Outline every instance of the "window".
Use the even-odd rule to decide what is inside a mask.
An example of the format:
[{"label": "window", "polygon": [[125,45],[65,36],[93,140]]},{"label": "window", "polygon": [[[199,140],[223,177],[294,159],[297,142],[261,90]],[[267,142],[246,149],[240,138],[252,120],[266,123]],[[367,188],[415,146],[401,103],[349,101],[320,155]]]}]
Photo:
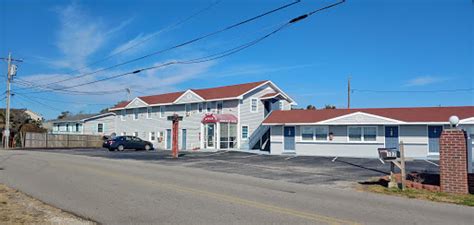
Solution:
[{"label": "window", "polygon": [[283,110],[283,100],[279,100],[278,105],[279,110]]},{"label": "window", "polygon": [[165,132],[161,131],[159,133],[160,143],[164,138],[164,133]]},{"label": "window", "polygon": [[213,102],[207,102],[206,105],[206,112],[210,113],[211,111],[212,113],[212,110],[215,106],[214,107],[215,103]]},{"label": "window", "polygon": [[75,131],[78,132],[79,132],[79,128],[80,124],[78,123],[76,123],[75,126]]},{"label": "window", "polygon": [[198,109],[199,113],[202,113],[203,111],[203,103],[198,103]]},{"label": "window", "polygon": [[133,119],[136,120],[138,119],[138,109],[136,108],[134,109],[133,110],[133,115],[134,113],[133,117],[134,115]]},{"label": "window", "polygon": [[161,106],[160,109],[160,118],[163,118],[165,116],[165,112],[166,110],[165,106]]},{"label": "window", "polygon": [[152,108],[151,107],[147,107],[147,119],[150,119],[152,116]]},{"label": "window", "polygon": [[301,126],[301,133],[302,141],[327,141],[328,139],[328,127],[326,126]]},{"label": "window", "polygon": [[248,138],[248,126],[242,126],[241,136],[243,140],[249,139]]},{"label": "window", "polygon": [[301,129],[302,129],[301,134],[303,142],[304,141],[313,141],[314,137],[314,131],[313,127],[306,126],[302,126]]},{"label": "window", "polygon": [[315,129],[315,140],[318,141],[327,141],[328,139],[328,127],[322,126],[316,126]]},{"label": "window", "polygon": [[349,141],[362,141],[362,136],[361,138],[362,132],[362,128],[360,127],[349,127],[348,129]]},{"label": "window", "polygon": [[363,137],[364,141],[376,141],[376,136],[377,134],[376,127],[363,127],[363,135],[364,135]]},{"label": "window", "polygon": [[377,127],[371,126],[361,126],[359,127],[356,126],[352,127],[348,127],[348,140],[350,141],[359,142],[363,141],[366,142],[372,142],[376,141],[377,133]]},{"label": "window", "polygon": [[250,102],[251,106],[251,112],[258,112],[258,99],[254,98],[252,98]]},{"label": "window", "polygon": [[97,128],[97,132],[99,133],[103,133],[104,127],[103,123],[98,123]]},{"label": "window", "polygon": [[189,104],[185,104],[185,113],[189,113],[191,110],[191,105]]},{"label": "window", "polygon": [[219,101],[218,103],[217,101],[217,113],[220,114],[222,113],[223,107],[223,101]]},{"label": "window", "polygon": [[237,146],[237,125],[233,123],[220,123],[220,149],[236,148]]},{"label": "window", "polygon": [[156,132],[150,132],[150,141],[155,141],[156,138],[155,133]]},{"label": "window", "polygon": [[69,124],[66,124],[66,131],[69,132]]},{"label": "window", "polygon": [[126,114],[126,110],[124,109],[122,109],[121,112],[121,116],[120,117],[123,122],[125,119]]},{"label": "window", "polygon": [[138,132],[134,132],[133,136],[136,137],[138,137]]}]

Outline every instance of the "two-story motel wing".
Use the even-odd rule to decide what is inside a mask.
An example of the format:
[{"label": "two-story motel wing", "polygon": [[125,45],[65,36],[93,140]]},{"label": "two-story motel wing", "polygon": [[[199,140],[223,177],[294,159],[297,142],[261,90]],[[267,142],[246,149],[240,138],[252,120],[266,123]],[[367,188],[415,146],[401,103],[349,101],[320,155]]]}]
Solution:
[{"label": "two-story motel wing", "polygon": [[176,113],[184,118],[180,122],[178,136],[180,149],[236,149],[269,148],[270,131],[268,126],[260,126],[264,118],[274,110],[290,110],[292,105],[296,104],[292,99],[271,81],[260,81],[249,83],[202,89],[189,89],[185,91],[148,96],[137,97],[131,101],[119,104],[109,110],[116,113],[115,122],[115,130],[118,135],[133,135],[153,142],[156,148],[171,149],[172,131],[172,123],[166,118]]}]

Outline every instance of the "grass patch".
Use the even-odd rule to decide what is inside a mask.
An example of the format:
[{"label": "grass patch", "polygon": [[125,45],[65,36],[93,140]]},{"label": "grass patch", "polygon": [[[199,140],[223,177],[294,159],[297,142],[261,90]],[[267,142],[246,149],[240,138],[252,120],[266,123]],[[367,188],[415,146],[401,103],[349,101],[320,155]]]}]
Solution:
[{"label": "grass patch", "polygon": [[371,192],[404,197],[415,199],[421,199],[439,202],[456,204],[474,207],[474,195],[467,194],[467,195],[452,194],[440,192],[433,192],[425,190],[412,189],[408,188],[404,191],[400,189],[396,188],[388,188],[378,185],[367,185],[362,187],[363,190]]}]

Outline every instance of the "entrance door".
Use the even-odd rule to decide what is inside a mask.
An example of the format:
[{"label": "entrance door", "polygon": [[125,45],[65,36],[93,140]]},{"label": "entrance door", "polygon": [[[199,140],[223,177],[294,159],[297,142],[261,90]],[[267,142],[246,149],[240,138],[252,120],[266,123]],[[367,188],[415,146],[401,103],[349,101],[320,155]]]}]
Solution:
[{"label": "entrance door", "polygon": [[211,149],[215,148],[215,130],[216,124],[214,123],[207,123],[205,127],[205,147],[207,148],[211,148]]},{"label": "entrance door", "polygon": [[171,129],[167,129],[166,132],[166,149],[169,149],[167,150],[171,149],[172,139],[172,134]]},{"label": "entrance door", "polygon": [[394,148],[398,150],[399,146],[399,135],[398,126],[386,126],[385,129],[385,147],[388,148]]},{"label": "entrance door", "polygon": [[429,146],[429,154],[439,154],[439,140],[443,127],[441,126],[428,126],[428,130]]},{"label": "entrance door", "polygon": [[181,134],[182,140],[181,149],[184,150],[186,150],[186,146],[187,136],[186,138],[187,131],[186,129],[182,129],[182,136]]},{"label": "entrance door", "polygon": [[295,127],[284,127],[284,150],[287,151],[294,151],[295,149]]}]

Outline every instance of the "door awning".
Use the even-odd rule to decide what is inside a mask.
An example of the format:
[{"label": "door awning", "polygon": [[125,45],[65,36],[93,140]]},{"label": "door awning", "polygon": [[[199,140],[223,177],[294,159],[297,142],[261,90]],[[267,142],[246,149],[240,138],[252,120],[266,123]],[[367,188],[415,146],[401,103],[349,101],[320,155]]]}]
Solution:
[{"label": "door awning", "polygon": [[237,117],[231,114],[207,114],[203,117],[202,122],[203,123],[237,123],[238,120]]}]

